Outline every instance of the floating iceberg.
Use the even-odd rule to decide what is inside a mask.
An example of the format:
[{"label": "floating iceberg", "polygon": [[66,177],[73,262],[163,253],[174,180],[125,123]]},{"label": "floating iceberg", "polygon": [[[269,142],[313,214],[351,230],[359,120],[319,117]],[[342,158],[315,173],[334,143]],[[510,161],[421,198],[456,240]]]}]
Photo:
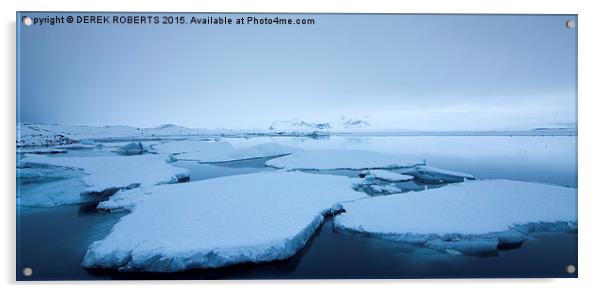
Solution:
[{"label": "floating iceberg", "polygon": [[141,155],[147,151],[147,148],[140,142],[132,142],[118,148],[115,152],[122,155]]},{"label": "floating iceberg", "polygon": [[374,178],[386,181],[395,182],[408,181],[413,180],[414,177],[410,175],[402,174],[396,172],[385,170],[367,170],[362,172],[361,171],[360,176],[374,176]]},{"label": "floating iceberg", "polygon": [[559,231],[568,232],[577,230],[576,197],[576,189],[550,185],[504,180],[477,180],[445,186],[441,188],[389,196],[368,198],[342,205],[346,212],[335,217],[335,227],[340,230],[357,232],[402,242],[413,243],[441,250],[451,250],[466,253],[474,253],[494,251],[500,246],[518,244],[527,239],[529,233],[535,231]]},{"label": "floating iceberg", "polygon": [[160,142],[155,140],[147,139],[137,139],[133,141],[108,141],[96,142],[95,145],[97,147],[111,149],[115,149],[117,153],[121,149],[126,149],[130,144],[129,149],[135,147],[131,144],[141,144],[141,145],[145,152],[149,151],[153,146],[161,144]]},{"label": "floating iceberg", "polygon": [[302,151],[293,153],[289,155],[273,159],[266,162],[267,166],[279,168],[302,170],[331,170],[344,169],[351,170],[374,169],[387,169],[409,167],[417,165],[416,163],[406,162],[401,158],[397,156],[368,151],[354,150],[316,150],[312,151]]},{"label": "floating iceberg", "polygon": [[230,143],[222,141],[218,142],[208,141],[178,141],[176,142],[170,142],[160,145],[154,147],[154,150],[160,153],[165,153],[174,154],[178,160],[191,160],[203,162],[221,162],[275,156],[289,154],[298,150],[294,148],[285,146],[274,143],[265,143],[243,148],[234,148]]},{"label": "floating iceberg", "polygon": [[156,186],[148,190],[140,189],[122,191],[111,199],[120,197],[120,204],[130,206],[132,211],[118,222],[107,237],[92,244],[85,255],[82,265],[86,268],[113,268],[126,271],[172,272],[198,268],[213,268],[242,263],[258,263],[288,258],[300,250],[323,221],[324,215],[337,212],[340,208],[340,203],[365,197],[365,194],[355,191],[350,187],[357,180],[342,176],[310,174],[299,172],[273,171],[224,177],[181,184]]},{"label": "floating iceberg", "polygon": [[121,156],[76,157],[52,157],[40,155],[26,155],[21,161],[22,164],[41,164],[74,168],[80,169],[89,175],[82,178],[88,187],[82,194],[97,195],[101,195],[107,192],[112,193],[122,188],[127,188],[185,181],[189,178],[189,171],[185,169],[172,166],[166,161],[170,158],[165,155]]}]

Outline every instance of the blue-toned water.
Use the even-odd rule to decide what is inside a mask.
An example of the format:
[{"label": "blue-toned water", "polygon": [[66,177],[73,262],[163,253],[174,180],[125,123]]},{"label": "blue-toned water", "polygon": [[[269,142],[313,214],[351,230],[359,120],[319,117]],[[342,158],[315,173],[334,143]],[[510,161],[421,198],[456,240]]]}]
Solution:
[{"label": "blue-toned water", "polygon": [[572,136],[333,136],[323,139],[314,139],[303,137],[260,137],[248,139],[240,138],[227,139],[234,146],[247,146],[259,143],[272,142],[308,150],[334,149],[365,150],[398,155],[409,161],[421,162],[425,160],[432,166],[472,174],[481,179],[506,179],[554,184],[564,186],[577,187],[577,136]]},{"label": "blue-toned water", "polygon": [[[338,232],[333,229],[330,217],[300,252],[287,260],[263,264],[241,265],[216,270],[199,270],[173,274],[121,273],[113,271],[88,271],[81,268],[80,263],[87,248],[92,242],[103,238],[124,213],[97,212],[94,203],[47,208],[18,207],[17,254],[17,278],[25,280],[115,279],[202,279],[343,278],[508,277],[575,277],[577,273],[569,274],[565,271],[568,265],[577,265],[577,234],[548,233],[535,235],[519,248],[503,251],[488,257],[450,255],[428,249],[352,234]],[[334,137],[319,140],[280,137],[276,138],[261,137],[249,139],[227,139],[237,147],[271,141],[304,149],[362,149],[402,155],[411,160],[426,160],[433,166],[470,173],[481,179],[498,178],[537,182],[577,187],[576,137]],[[214,164],[200,164],[193,162],[176,162],[172,164],[191,170],[191,180],[199,180],[268,170],[263,165],[265,158]],[[102,153],[102,149],[88,150],[73,150],[61,155],[79,156]],[[34,274],[30,277],[23,277],[20,273],[24,267],[32,267]],[[346,177],[354,174],[338,174]]]}]

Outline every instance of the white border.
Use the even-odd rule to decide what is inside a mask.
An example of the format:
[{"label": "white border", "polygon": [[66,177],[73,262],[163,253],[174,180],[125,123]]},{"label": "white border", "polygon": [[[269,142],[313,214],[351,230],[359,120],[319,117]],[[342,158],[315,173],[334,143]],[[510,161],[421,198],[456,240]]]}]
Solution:
[{"label": "white border", "polygon": [[[596,7],[596,1],[581,1],[493,0],[485,1],[471,0],[413,0],[395,4],[387,0],[345,1],[310,0],[300,1],[214,1],[196,2],[183,0],[161,1],[138,1],[134,0],[106,1],[97,0],[79,1],[10,0],[1,2],[2,34],[1,44],[2,56],[1,88],[3,92],[1,160],[2,164],[2,229],[0,277],[3,289],[24,291],[43,290],[47,292],[105,292],[109,290],[148,290],[144,292],[160,292],[167,289],[164,284],[177,285],[177,291],[232,290],[304,292],[324,289],[330,291],[372,292],[429,291],[498,292],[536,291],[543,292],[577,292],[594,290],[602,278],[598,264],[602,247],[600,232],[602,225],[600,220],[602,191],[597,180],[597,167],[602,164],[599,153],[602,149],[599,139],[602,113],[600,107],[602,76],[600,69],[602,11]],[[129,281],[93,282],[58,282],[16,283],[15,278],[15,117],[15,14],[16,10],[29,11],[135,11],[208,12],[280,12],[441,13],[515,13],[578,14],[579,44],[579,258],[579,279],[569,279],[417,280],[283,281],[158,281],[136,282]],[[105,286],[87,286],[91,284],[100,284]]]}]

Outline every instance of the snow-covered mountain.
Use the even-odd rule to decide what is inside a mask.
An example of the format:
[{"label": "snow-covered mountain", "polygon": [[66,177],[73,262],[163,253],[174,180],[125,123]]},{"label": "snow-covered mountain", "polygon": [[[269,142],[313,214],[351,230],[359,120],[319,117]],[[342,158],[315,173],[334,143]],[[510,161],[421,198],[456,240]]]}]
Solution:
[{"label": "snow-covered mountain", "polygon": [[333,121],[307,121],[296,118],[291,120],[279,120],[272,123],[268,129],[271,131],[293,131],[297,132],[310,131],[327,131],[332,132],[363,129],[367,129],[370,125],[367,121],[359,119],[341,117],[337,120]]},{"label": "snow-covered mountain", "polygon": [[330,123],[324,122],[309,122],[297,119],[287,120],[276,121],[272,123],[268,129],[272,131],[306,131],[325,130],[329,130],[332,128]]},{"label": "snow-covered mountain", "polygon": [[298,119],[279,121],[274,122],[266,129],[195,129],[171,124],[167,124],[156,127],[144,128],[117,125],[105,126],[74,126],[51,124],[17,123],[17,132],[16,147],[40,147],[73,144],[86,140],[131,139],[146,139],[188,136],[259,136],[263,135],[272,136],[304,136],[317,138],[324,137],[334,134],[343,134],[352,133],[370,135],[409,135],[413,136],[446,135],[577,135],[577,128],[552,128],[544,127],[527,130],[460,131],[416,131],[400,129],[380,129],[363,120],[353,118],[341,117],[333,121],[306,121]]},{"label": "snow-covered mountain", "polygon": [[363,129],[367,128],[371,126],[368,122],[364,120],[351,118],[341,117],[340,120],[340,125],[341,125],[343,129]]}]

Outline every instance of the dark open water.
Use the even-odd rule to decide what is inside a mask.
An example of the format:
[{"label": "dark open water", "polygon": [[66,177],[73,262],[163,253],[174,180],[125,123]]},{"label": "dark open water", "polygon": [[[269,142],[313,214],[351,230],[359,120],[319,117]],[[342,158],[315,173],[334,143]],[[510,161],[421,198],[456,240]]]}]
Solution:
[{"label": "dark open water", "polygon": [[[120,273],[113,271],[86,271],[79,266],[89,244],[104,237],[124,213],[97,212],[93,203],[49,208],[17,207],[17,280],[141,279],[283,279],[395,278],[516,277],[577,277],[577,272],[569,275],[566,271],[567,264],[577,266],[577,234],[542,233],[527,241],[519,249],[501,251],[495,256],[481,257],[450,255],[431,250],[358,235],[333,231],[331,218],[327,218],[324,224],[301,251],[287,260],[262,264],[240,265],[221,269],[192,271],[174,274]],[[502,160],[504,164],[496,164],[496,160],[485,160],[478,164],[476,159],[467,164],[462,156],[458,156],[456,160],[461,169],[452,169],[471,173],[488,178],[507,178],[506,174],[494,175],[512,169],[513,163],[508,157],[517,160],[515,167],[523,167],[511,176],[516,180],[535,181],[576,187],[576,155],[572,161],[565,157],[557,159],[558,168],[524,167],[530,163],[536,163],[551,150],[555,153],[570,151],[564,149],[573,145],[571,138],[556,138],[542,141],[540,137],[532,144],[521,136],[517,149],[511,148],[509,152],[493,153],[489,156]],[[192,162],[175,162],[178,166],[190,169],[192,173],[191,181],[254,172],[263,170],[263,160],[244,161],[215,164],[199,164]],[[444,166],[454,161],[453,155],[441,159],[434,155],[434,160],[439,160]],[[20,272],[25,267],[31,267],[34,274],[30,277],[23,277]],[[458,144],[457,138],[450,138],[451,142],[442,145]],[[533,174],[535,169],[545,173],[547,168],[550,174]],[[526,143],[528,151],[520,151],[521,145]],[[488,139],[470,137],[471,140]],[[404,145],[405,136],[400,143]]]}]

